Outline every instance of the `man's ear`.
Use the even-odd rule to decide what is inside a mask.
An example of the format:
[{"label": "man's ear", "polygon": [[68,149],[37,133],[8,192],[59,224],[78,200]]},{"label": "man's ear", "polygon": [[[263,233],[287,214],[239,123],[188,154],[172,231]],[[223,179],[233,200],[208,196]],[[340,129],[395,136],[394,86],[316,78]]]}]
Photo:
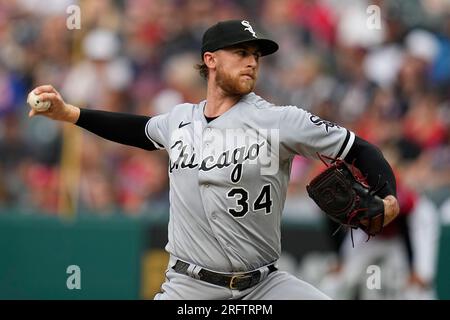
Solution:
[{"label": "man's ear", "polygon": [[215,68],[216,66],[216,57],[214,53],[210,52],[205,52],[203,56],[204,63],[205,63],[208,68]]}]

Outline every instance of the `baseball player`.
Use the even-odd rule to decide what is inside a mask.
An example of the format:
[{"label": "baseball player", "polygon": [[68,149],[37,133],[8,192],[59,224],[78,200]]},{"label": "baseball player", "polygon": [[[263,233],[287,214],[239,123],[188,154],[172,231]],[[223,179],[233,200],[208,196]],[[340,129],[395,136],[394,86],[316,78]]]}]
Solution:
[{"label": "baseball player", "polygon": [[30,111],[30,116],[40,114],[56,120],[70,122],[112,141],[149,150],[165,149],[169,155],[170,199],[170,216],[166,250],[171,254],[165,281],[155,299],[329,299],[326,295],[307,283],[277,268],[277,261],[280,256],[280,223],[289,180],[291,163],[295,154],[317,159],[318,153],[333,158],[341,158],[356,165],[368,178],[370,184],[387,183],[383,190],[384,224],[388,224],[398,213],[398,205],[395,196],[395,179],[390,167],[378,149],[364,141],[348,130],[335,124],[321,119],[295,106],[276,106],[253,93],[258,74],[260,58],[278,51],[278,44],[272,40],[259,38],[252,25],[246,20],[219,21],[204,33],[201,51],[202,63],[198,70],[207,80],[207,99],[198,103],[177,105],[168,113],[151,117],[84,109],[65,103],[59,93],[50,85],[39,86],[33,91],[44,101],[51,101],[51,107],[46,112]]}]

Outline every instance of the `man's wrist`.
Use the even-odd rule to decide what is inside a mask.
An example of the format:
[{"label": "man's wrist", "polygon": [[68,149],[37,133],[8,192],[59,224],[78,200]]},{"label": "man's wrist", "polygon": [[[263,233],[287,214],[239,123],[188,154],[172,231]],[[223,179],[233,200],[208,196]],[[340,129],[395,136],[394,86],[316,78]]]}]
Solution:
[{"label": "man's wrist", "polygon": [[67,104],[67,106],[69,110],[67,122],[69,122],[75,124],[78,120],[80,116],[80,112],[81,112],[80,108],[69,104]]},{"label": "man's wrist", "polygon": [[397,199],[392,195],[387,195],[383,200],[385,210],[385,214],[384,225],[385,226],[395,219],[399,212],[399,205]]}]

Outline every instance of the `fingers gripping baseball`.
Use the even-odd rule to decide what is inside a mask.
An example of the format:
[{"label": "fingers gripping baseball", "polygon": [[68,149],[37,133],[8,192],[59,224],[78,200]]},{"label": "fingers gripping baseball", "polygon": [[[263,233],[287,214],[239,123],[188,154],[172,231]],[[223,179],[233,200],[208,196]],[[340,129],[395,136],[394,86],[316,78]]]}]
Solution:
[{"label": "fingers gripping baseball", "polygon": [[56,109],[63,109],[64,102],[59,94],[52,86],[48,85],[44,85],[36,88],[29,93],[27,101],[31,108],[32,108],[29,115],[33,116],[37,114],[48,115]]},{"label": "fingers gripping baseball", "polygon": [[66,121],[74,123],[78,119],[79,113],[79,109],[71,105],[65,103],[58,91],[50,85],[44,85],[36,88],[29,93],[27,101],[31,108],[29,113],[29,117],[32,117],[36,115],[42,115],[54,120]]}]

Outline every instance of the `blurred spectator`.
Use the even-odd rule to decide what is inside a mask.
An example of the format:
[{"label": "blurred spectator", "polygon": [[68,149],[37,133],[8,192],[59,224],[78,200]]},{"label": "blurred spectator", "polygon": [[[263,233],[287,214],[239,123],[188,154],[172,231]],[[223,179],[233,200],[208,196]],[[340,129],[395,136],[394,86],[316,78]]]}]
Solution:
[{"label": "blurred spectator", "polygon": [[[126,157],[122,162],[119,168],[119,178],[117,182],[117,187],[119,194],[119,202],[126,213],[131,214],[143,213],[152,209],[156,209],[158,200],[155,196],[161,196],[167,187],[167,176],[165,166],[157,156],[151,155],[147,152],[137,149],[127,153]],[[166,196],[162,198],[166,201]]]},{"label": "blurred spectator", "polygon": [[444,143],[447,136],[447,129],[438,112],[438,100],[436,96],[432,94],[422,94],[424,95],[417,94],[413,100],[409,110],[405,116],[403,124],[404,126],[404,137],[418,144],[424,149],[434,148]]},{"label": "blurred spectator", "polygon": [[204,80],[198,75],[198,71],[192,67],[198,62],[197,56],[191,53],[183,53],[178,55],[174,55],[165,62],[162,73],[162,81],[165,88],[158,92],[153,99],[154,113],[159,114],[169,112],[171,108],[175,105],[186,102],[194,103],[203,100],[206,95],[206,88]]},{"label": "blurred spectator", "polygon": [[132,75],[131,66],[127,58],[123,57],[119,57],[120,41],[117,35],[112,30],[102,29],[95,29],[87,34],[83,42],[83,51],[86,58],[72,68],[69,72],[63,87],[63,92],[68,98],[68,100],[78,104],[84,105],[88,104],[112,111],[121,111],[126,107],[124,104],[126,92],[132,80]]}]

